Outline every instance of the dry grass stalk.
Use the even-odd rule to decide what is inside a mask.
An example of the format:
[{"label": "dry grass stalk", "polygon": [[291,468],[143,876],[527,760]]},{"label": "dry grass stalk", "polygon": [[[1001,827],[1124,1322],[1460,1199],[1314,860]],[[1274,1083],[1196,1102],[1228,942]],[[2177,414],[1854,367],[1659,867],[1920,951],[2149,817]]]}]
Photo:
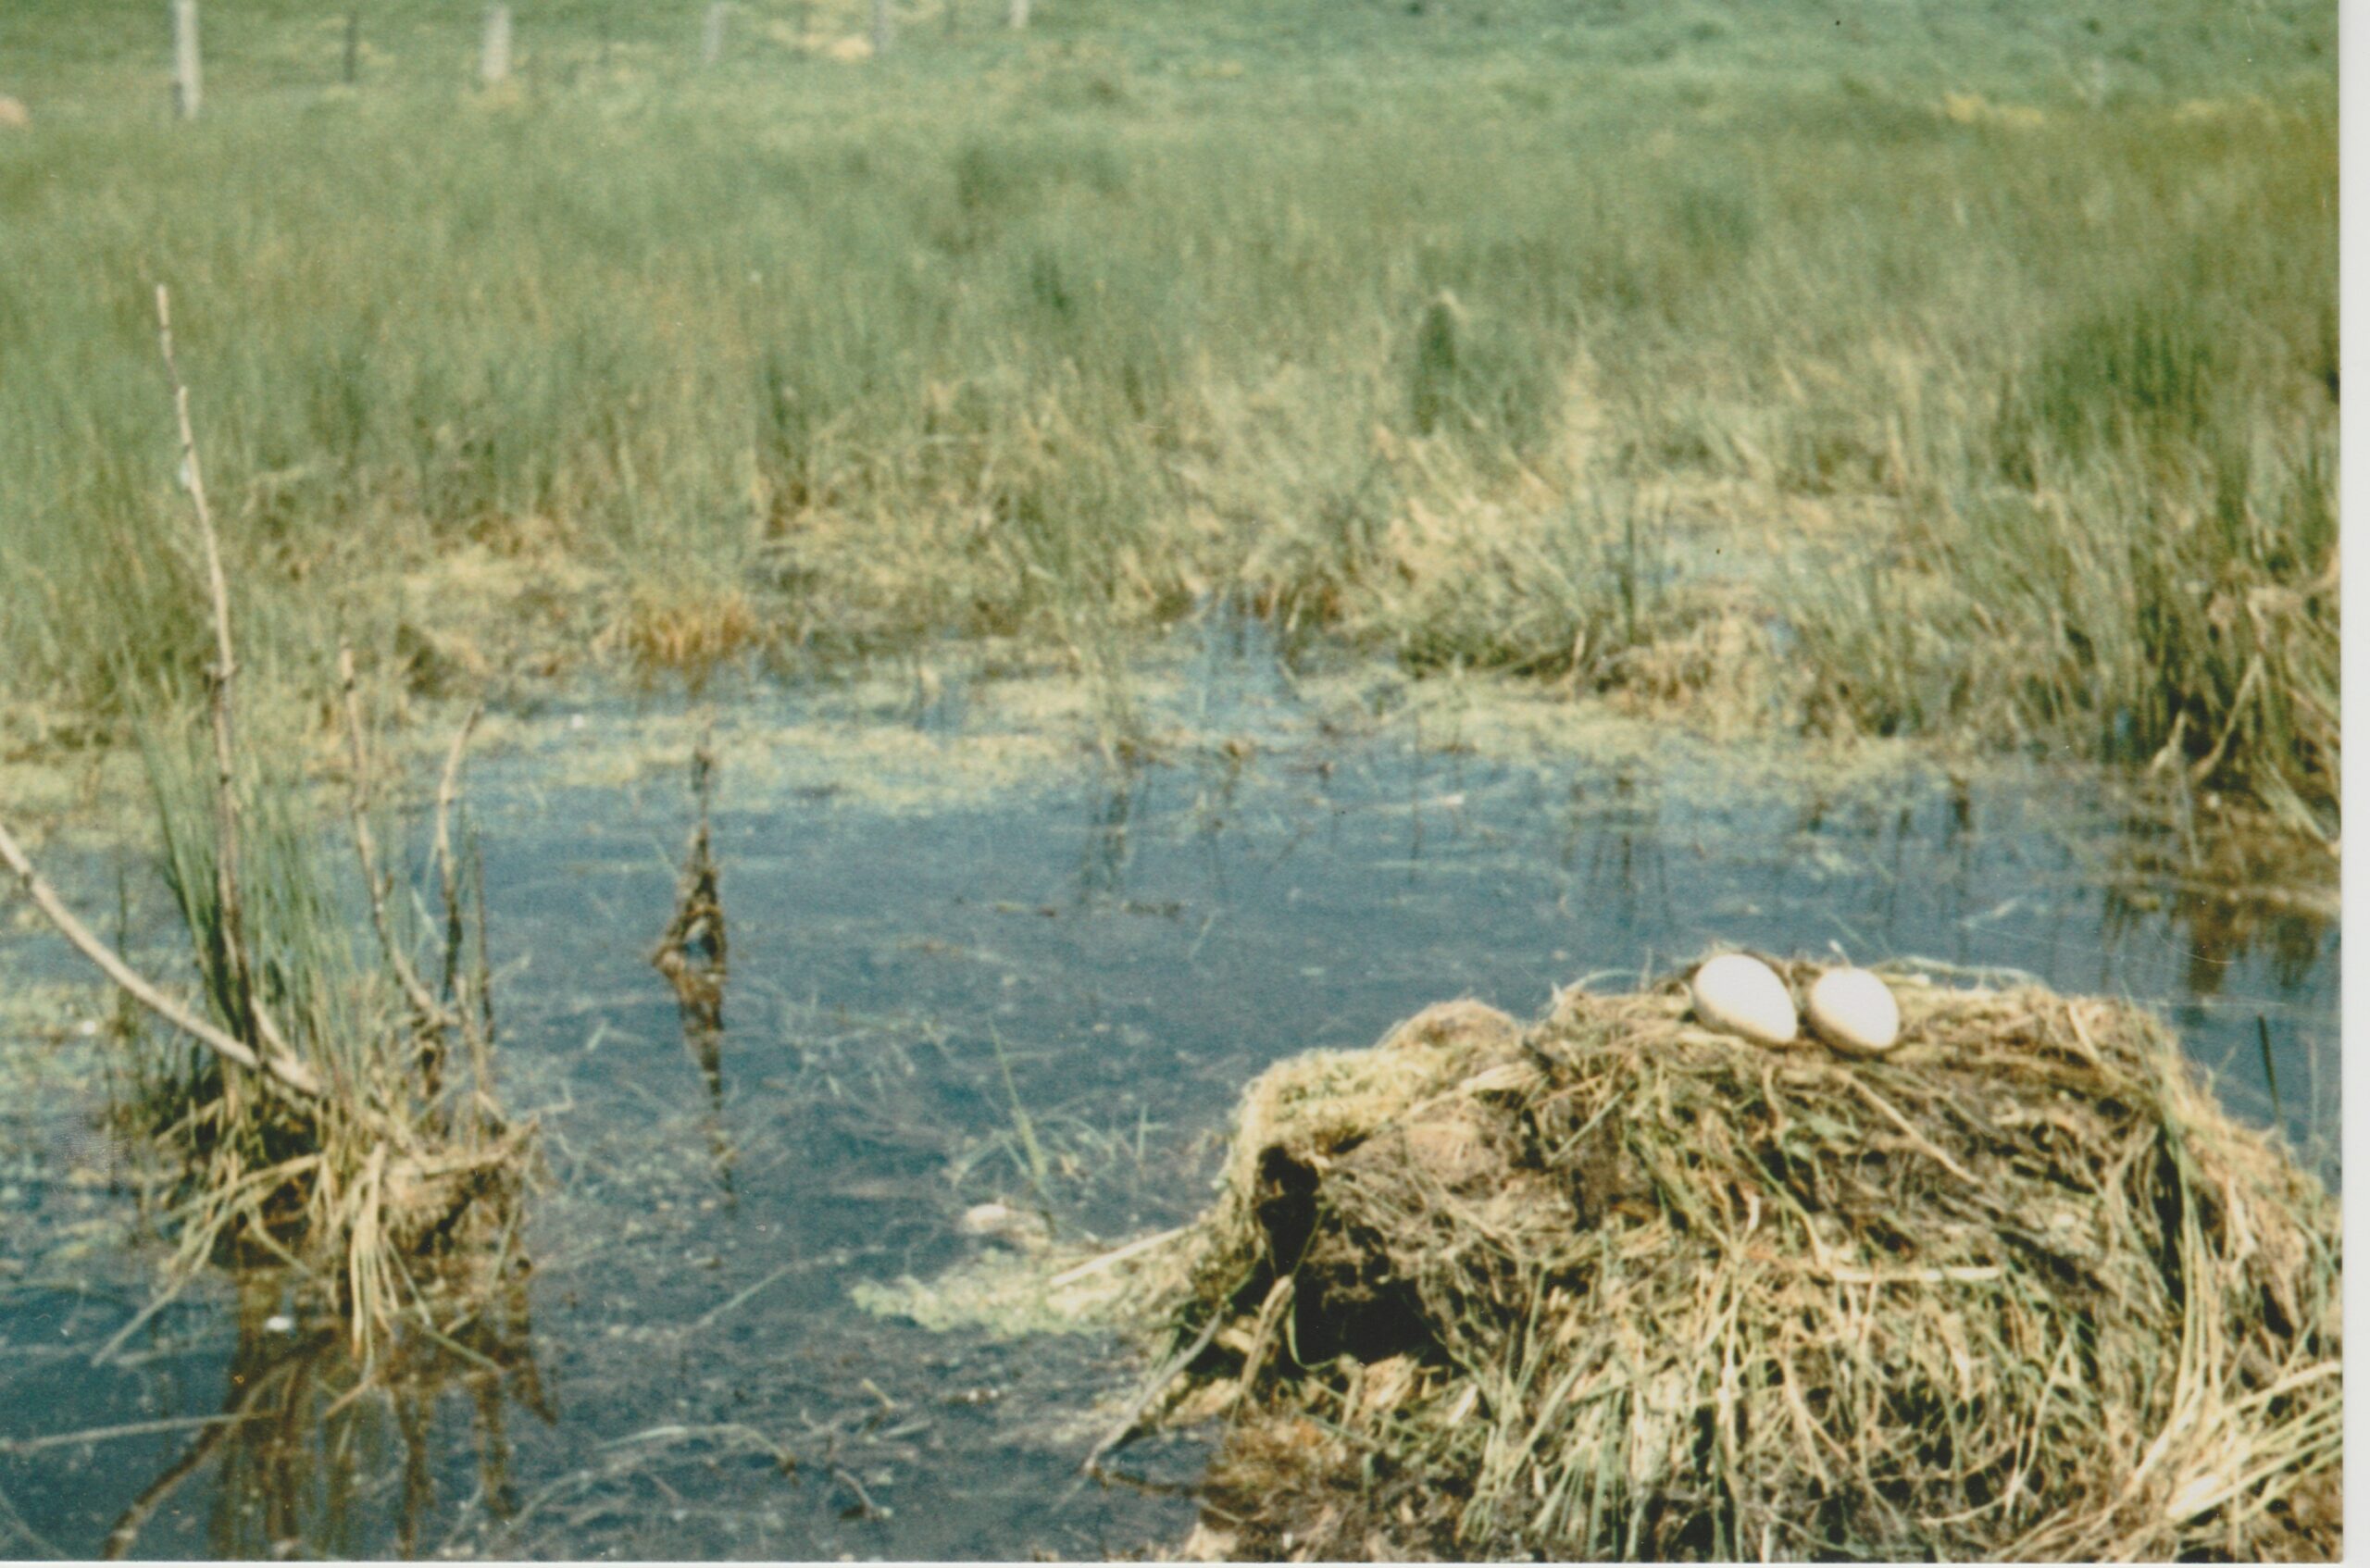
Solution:
[{"label": "dry grass stalk", "polygon": [[1181,1415],[1231,1412],[1195,1550],[1252,1557],[2333,1557],[2340,1547],[2340,1246],[2335,1201],[2270,1138],[2232,1122],[2151,1015],[2039,989],[1961,990],[1902,976],[1905,1044],[1876,1063],[1756,1047],[1692,1024],[1680,985],[1609,998],[1569,992],[1530,1028],[1470,1002],[1424,1014],[1371,1052],[1308,1055],[1274,1067],[1247,1091],[1219,1201],[1187,1240],[1169,1309],[1179,1344],[1221,1322],[1176,1389]]},{"label": "dry grass stalk", "polygon": [[189,391],[180,373],[174,349],[168,290],[160,283],[156,295],[159,346],[174,408],[181,454],[180,479],[191,502],[205,562],[216,656],[206,671],[216,774],[215,877],[220,922],[218,974],[223,977],[223,993],[218,1000],[233,1030],[281,1060],[293,1059],[284,1034],[255,996],[240,890],[241,837],[237,790],[236,743],[232,694],[237,665],[231,629],[228,583],[221,560],[190,411]]},{"label": "dry grass stalk", "polygon": [[649,956],[676,996],[685,1046],[700,1072],[708,1096],[707,1128],[714,1174],[728,1199],[732,1194],[737,1151],[725,1124],[724,1004],[729,950],[725,915],[712,845],[711,811],[716,764],[712,725],[705,725],[692,755],[692,782],[698,812],[669,923]]},{"label": "dry grass stalk", "polygon": [[711,816],[715,758],[711,734],[705,733],[692,753],[692,778],[698,814],[679,886],[675,911],[650,960],[680,989],[698,974],[711,975],[719,986],[727,966],[728,946],[717,870],[713,855]]},{"label": "dry grass stalk", "polygon": [[442,1028],[451,1016],[421,980],[404,945],[396,940],[388,914],[387,898],[393,880],[380,869],[375,839],[369,825],[370,784],[355,665],[350,648],[340,646],[338,661],[343,709],[347,727],[352,782],[349,793],[350,815],[359,866],[365,881],[373,924],[386,963],[411,1004],[417,1027]]}]

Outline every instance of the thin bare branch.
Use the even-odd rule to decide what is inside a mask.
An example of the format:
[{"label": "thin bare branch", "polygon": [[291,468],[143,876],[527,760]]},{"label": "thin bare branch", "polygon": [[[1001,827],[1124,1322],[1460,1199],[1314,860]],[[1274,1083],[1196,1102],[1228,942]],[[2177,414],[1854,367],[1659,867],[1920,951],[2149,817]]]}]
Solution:
[{"label": "thin bare branch", "polygon": [[20,1455],[63,1447],[70,1447],[190,1429],[219,1426],[245,1419],[237,1412],[200,1416],[156,1419],[25,1438],[0,1438],[0,1452]]},{"label": "thin bare branch", "polygon": [[466,745],[482,713],[482,704],[472,705],[456,732],[447,754],[436,798],[433,840],[446,915],[446,944],[443,984],[448,1001],[454,998],[464,933],[459,871],[450,831],[451,815],[457,793],[459,771]]},{"label": "thin bare branch", "polygon": [[323,1092],[318,1077],[284,1051],[261,1058],[254,1049],[181,1006],[136,972],[118,953],[78,919],[49,883],[42,877],[15,838],[0,825],[0,861],[16,876],[29,897],[60,934],[103,971],[118,988],[168,1024],[199,1040],[227,1061],[268,1076],[282,1087],[307,1099],[318,1099]]},{"label": "thin bare branch", "polygon": [[379,866],[375,839],[368,823],[369,777],[354,660],[350,648],[340,645],[338,666],[353,772],[349,799],[356,848],[368,894],[374,927],[390,968],[423,1025],[442,1028],[449,1015],[427,988],[394,935],[385,903],[386,885]]},{"label": "thin bare branch", "polygon": [[159,345],[173,401],[181,449],[181,479],[191,499],[205,557],[217,656],[207,670],[215,754],[218,831],[215,864],[222,941],[231,993],[223,1001],[234,1031],[250,1039],[266,1039],[284,1052],[286,1042],[256,1014],[251,968],[245,942],[240,888],[240,829],[235,788],[235,740],[231,698],[236,662],[230,616],[229,594],[191,417],[189,393],[177,367],[168,288],[160,283],[156,291]]}]

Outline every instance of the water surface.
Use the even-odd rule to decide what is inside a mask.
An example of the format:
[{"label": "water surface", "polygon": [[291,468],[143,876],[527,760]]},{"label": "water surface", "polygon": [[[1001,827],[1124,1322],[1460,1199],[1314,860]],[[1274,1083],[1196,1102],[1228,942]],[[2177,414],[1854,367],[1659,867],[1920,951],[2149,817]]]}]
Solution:
[{"label": "water surface", "polygon": [[[1422,1004],[1471,994],[1525,1016],[1575,978],[1615,988],[1717,942],[2018,969],[2065,989],[2132,996],[2163,1007],[2241,1115],[2281,1124],[2335,1177],[2338,927],[2307,912],[2151,881],[2160,844],[2100,817],[2078,786],[2014,770],[1968,783],[1918,772],[1823,790],[1740,789],[1716,768],[1443,755],[1409,728],[1326,739],[1255,668],[1234,671],[1230,721],[1261,740],[1117,768],[1086,757],[1015,784],[918,805],[742,768],[809,697],[761,691],[733,704],[713,830],[732,945],[722,1035],[708,1061],[687,1050],[674,1000],[646,958],[669,913],[693,802],[677,769],[592,784],[573,760],[629,746],[648,715],[613,703],[539,720],[538,741],[480,761],[471,778],[502,994],[506,1097],[542,1117],[551,1169],[528,1236],[536,1268],[514,1312],[388,1400],[363,1400],[331,1420],[192,1425],[0,1453],[0,1552],[92,1554],[146,1492],[135,1554],[1005,1558],[1093,1556],[1174,1545],[1191,1524],[1195,1441],[1164,1437],[1124,1451],[1141,1487],[1079,1485],[1075,1470],[1136,1373],[1125,1347],[1091,1334],[1007,1343],[867,1315],[848,1300],[858,1281],[931,1276],[983,1247],[954,1222],[987,1198],[1042,1203],[1065,1237],[1115,1238],[1184,1220],[1205,1201],[1229,1108],[1262,1066],[1310,1046],[1359,1047]],[[325,1336],[275,1325],[272,1285],[212,1288],[159,1313],[100,1367],[91,1358],[140,1309],[150,1261],[59,1239],[122,1211],[69,1131],[93,1094],[57,1082],[10,1112],[0,1280],[0,1437],[204,1419],[335,1363]],[[18,974],[67,975],[71,961],[44,938],[10,935],[4,955]],[[110,897],[106,865],[73,867],[82,897]],[[910,721],[959,731],[960,694]]]}]

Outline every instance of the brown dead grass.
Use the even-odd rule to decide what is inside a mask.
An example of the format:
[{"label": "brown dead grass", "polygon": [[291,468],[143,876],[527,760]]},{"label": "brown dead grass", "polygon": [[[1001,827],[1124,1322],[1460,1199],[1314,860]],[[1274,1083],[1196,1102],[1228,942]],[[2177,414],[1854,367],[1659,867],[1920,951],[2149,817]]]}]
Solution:
[{"label": "brown dead grass", "polygon": [[1469,1002],[1427,1012],[1368,1052],[1308,1054],[1271,1068],[1246,1094],[1219,1201],[1191,1233],[1170,1308],[1180,1344],[1209,1336],[1186,1370],[1170,1417],[1228,1416],[1192,1552],[1254,1558],[1547,1557],[2333,1557],[2340,1548],[2341,1338],[2337,1204],[2277,1144],[2226,1116],[2158,1022],[2138,1009],[2038,990],[1960,990],[1901,976],[1905,1043],[1877,1063],[1755,1047],[1693,1024],[1681,985],[1609,998],[1569,992],[1532,1027]]}]

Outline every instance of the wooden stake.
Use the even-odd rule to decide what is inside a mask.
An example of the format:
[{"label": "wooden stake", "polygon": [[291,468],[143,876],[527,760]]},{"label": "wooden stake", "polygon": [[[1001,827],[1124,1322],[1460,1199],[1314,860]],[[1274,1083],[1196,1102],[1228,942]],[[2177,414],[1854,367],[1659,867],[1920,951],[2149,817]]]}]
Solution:
[{"label": "wooden stake", "polygon": [[885,56],[892,46],[892,39],[890,0],[872,0],[871,12],[871,42],[875,57]]},{"label": "wooden stake", "polygon": [[202,93],[198,0],[170,0],[174,39],[174,102],[177,116],[183,119],[194,119],[200,111]]},{"label": "wooden stake", "polygon": [[348,86],[356,85],[358,81],[361,38],[361,20],[359,6],[350,6],[346,13],[342,74],[343,83]]},{"label": "wooden stake", "polygon": [[508,5],[497,3],[488,6],[485,14],[480,62],[480,85],[490,89],[499,85],[508,78],[511,67],[512,30],[511,13]]},{"label": "wooden stake", "polygon": [[1025,30],[1029,24],[1030,14],[1030,0],[1010,0],[1007,20],[1009,28],[1013,30]]},{"label": "wooden stake", "polygon": [[727,0],[712,0],[705,12],[703,30],[701,59],[703,67],[713,68],[719,64],[724,50],[729,7]]}]

